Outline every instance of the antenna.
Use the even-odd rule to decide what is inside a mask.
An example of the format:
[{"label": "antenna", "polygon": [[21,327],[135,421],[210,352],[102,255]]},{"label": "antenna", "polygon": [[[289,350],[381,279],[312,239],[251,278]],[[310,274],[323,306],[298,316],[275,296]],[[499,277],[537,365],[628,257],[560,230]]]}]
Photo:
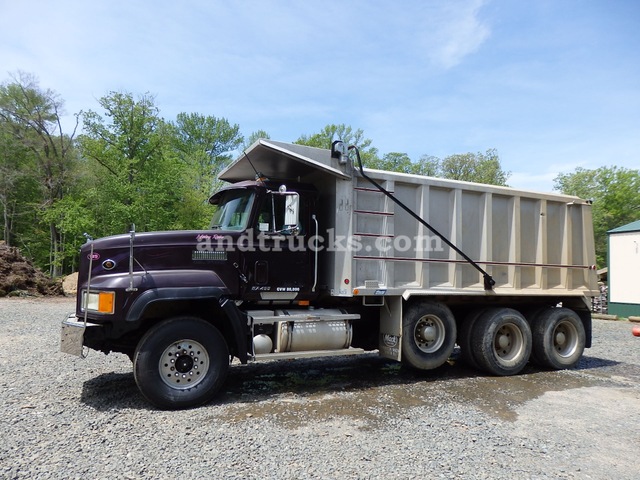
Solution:
[{"label": "antenna", "polygon": [[243,153],[247,159],[255,173],[256,174],[255,179],[257,181],[261,181],[266,180],[266,177],[262,173],[257,171],[257,170],[251,161],[250,158],[247,153],[243,149]]}]

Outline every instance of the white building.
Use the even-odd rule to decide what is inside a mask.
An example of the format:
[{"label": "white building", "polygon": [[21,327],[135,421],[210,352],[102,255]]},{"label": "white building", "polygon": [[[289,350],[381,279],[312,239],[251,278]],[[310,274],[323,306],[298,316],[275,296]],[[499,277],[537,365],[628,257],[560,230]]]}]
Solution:
[{"label": "white building", "polygon": [[608,282],[609,288],[608,313],[618,315],[622,317],[640,316],[640,220],[609,231],[608,232]]}]

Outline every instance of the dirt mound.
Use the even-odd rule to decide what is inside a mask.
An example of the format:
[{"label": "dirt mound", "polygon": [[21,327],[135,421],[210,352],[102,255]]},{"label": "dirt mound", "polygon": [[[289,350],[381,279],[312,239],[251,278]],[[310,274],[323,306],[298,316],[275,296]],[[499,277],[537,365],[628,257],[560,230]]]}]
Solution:
[{"label": "dirt mound", "polygon": [[51,279],[33,265],[29,260],[22,256],[17,248],[7,246],[4,241],[0,241],[0,297],[7,296],[48,295],[63,295],[62,284],[60,280]]},{"label": "dirt mound", "polygon": [[65,295],[74,296],[76,295],[77,291],[78,273],[76,272],[64,277],[62,285],[63,289]]}]

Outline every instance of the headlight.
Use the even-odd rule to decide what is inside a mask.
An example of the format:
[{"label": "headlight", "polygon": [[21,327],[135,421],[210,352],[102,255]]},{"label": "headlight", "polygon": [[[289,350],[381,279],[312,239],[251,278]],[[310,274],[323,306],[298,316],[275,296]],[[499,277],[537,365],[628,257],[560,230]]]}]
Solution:
[{"label": "headlight", "polygon": [[115,296],[115,292],[104,291],[96,292],[90,292],[87,294],[86,290],[83,290],[82,299],[82,310],[84,310],[106,314],[114,314]]}]

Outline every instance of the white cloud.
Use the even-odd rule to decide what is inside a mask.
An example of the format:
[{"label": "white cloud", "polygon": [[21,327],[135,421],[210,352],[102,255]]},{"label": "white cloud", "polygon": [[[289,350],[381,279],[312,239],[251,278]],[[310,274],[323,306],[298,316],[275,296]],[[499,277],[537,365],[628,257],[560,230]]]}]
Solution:
[{"label": "white cloud", "polygon": [[425,34],[425,45],[429,50],[428,56],[438,65],[446,69],[451,68],[461,63],[467,56],[476,52],[489,37],[491,33],[489,26],[479,18],[480,9],[485,2],[473,0],[465,3],[452,2],[445,4],[445,8],[431,21]]}]

